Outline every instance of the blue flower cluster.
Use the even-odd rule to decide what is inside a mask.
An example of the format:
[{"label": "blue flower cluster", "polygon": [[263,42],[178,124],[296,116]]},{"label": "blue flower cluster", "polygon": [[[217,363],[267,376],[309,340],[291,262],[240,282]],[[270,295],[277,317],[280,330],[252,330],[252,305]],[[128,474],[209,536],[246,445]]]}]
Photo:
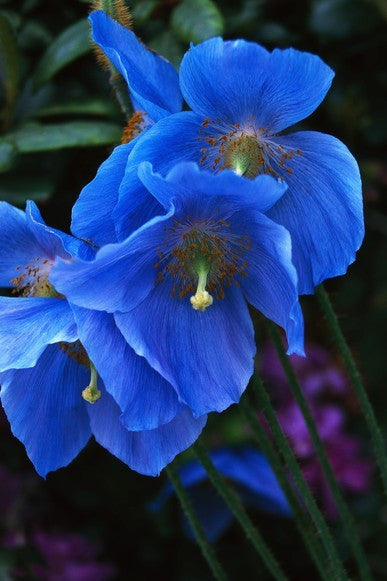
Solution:
[{"label": "blue flower cluster", "polygon": [[[23,212],[4,203],[0,204],[0,284],[17,295],[0,297],[0,364],[1,400],[15,435],[24,443],[28,454],[41,476],[70,463],[91,437],[139,473],[155,475],[199,437],[209,412],[219,412],[238,402],[252,374],[256,348],[248,304],[285,329],[289,353],[303,354],[303,318],[298,298],[329,277],[343,274],[355,257],[364,235],[361,187],[358,165],[346,147],[332,136],[310,131],[282,134],[278,133],[310,115],[326,96],[334,72],[316,56],[291,49],[269,52],[255,43],[214,38],[189,49],[181,62],[180,77],[168,61],[148,50],[130,31],[97,10],[90,16],[94,40],[126,80],[135,113],[125,134],[132,139],[116,148],[82,192],[73,209],[71,237],[45,225],[34,203]],[[192,110],[182,110],[183,98]]]}]

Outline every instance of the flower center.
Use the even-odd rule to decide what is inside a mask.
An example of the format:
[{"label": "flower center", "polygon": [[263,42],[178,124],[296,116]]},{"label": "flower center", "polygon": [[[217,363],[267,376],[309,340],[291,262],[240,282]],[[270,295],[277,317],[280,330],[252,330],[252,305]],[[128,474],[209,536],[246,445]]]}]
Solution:
[{"label": "flower center", "polygon": [[9,282],[15,287],[12,292],[24,297],[40,297],[65,298],[59,293],[58,293],[48,279],[49,273],[53,264],[51,260],[38,258],[32,259],[23,269],[19,266],[15,267],[19,274]]},{"label": "flower center", "polygon": [[182,221],[176,221],[172,227],[166,229],[166,236],[163,244],[158,250],[158,262],[154,265],[157,270],[156,285],[168,279],[172,282],[171,296],[182,299],[190,294],[190,303],[195,310],[204,312],[212,304],[214,299],[222,299],[225,295],[225,289],[233,284],[239,286],[239,278],[247,276],[246,270],[248,266],[244,256],[250,247],[250,242],[247,236],[239,236],[230,232],[230,224],[224,220],[193,221],[188,217]]},{"label": "flower center", "polygon": [[239,175],[251,178],[256,177],[261,171],[264,161],[264,156],[263,147],[254,135],[246,134],[242,132],[242,134],[232,140],[226,147],[224,153],[224,167],[227,168],[232,169]]},{"label": "flower center", "polygon": [[200,149],[200,164],[205,168],[214,171],[220,171],[226,169],[232,169],[239,175],[252,179],[261,174],[268,174],[280,179],[284,173],[293,173],[293,169],[287,163],[296,155],[303,155],[299,149],[285,147],[277,142],[277,138],[273,138],[266,129],[255,127],[253,116],[249,121],[242,125],[238,123],[232,124],[224,123],[221,119],[213,120],[207,118],[203,121],[198,140],[204,144]]}]

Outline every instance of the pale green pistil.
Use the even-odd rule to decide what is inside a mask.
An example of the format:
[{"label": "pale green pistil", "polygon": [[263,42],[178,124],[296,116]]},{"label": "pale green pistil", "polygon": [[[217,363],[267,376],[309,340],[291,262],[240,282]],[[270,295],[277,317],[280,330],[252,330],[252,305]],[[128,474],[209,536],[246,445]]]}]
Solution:
[{"label": "pale green pistil", "polygon": [[209,271],[209,267],[202,263],[198,263],[196,270],[198,277],[198,282],[197,289],[195,295],[191,296],[190,299],[191,304],[194,310],[198,310],[204,312],[208,307],[212,305],[213,301],[213,297],[206,291],[207,278]]},{"label": "pale green pistil", "polygon": [[98,375],[96,370],[92,362],[90,360],[90,368],[91,374],[90,383],[82,392],[82,396],[87,402],[92,404],[99,400],[101,396],[101,391],[97,388]]}]

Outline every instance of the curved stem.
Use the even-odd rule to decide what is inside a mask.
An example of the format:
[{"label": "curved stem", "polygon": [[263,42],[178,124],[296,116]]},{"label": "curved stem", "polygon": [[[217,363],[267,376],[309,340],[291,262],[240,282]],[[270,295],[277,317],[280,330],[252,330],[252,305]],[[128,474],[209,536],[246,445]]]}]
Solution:
[{"label": "curved stem", "polygon": [[370,431],[376,458],[380,469],[385,492],[387,495],[387,459],[385,445],[383,439],[382,433],[376,418],[373,407],[364,388],[360,374],[347,342],[342,331],[328,294],[321,284],[316,290],[316,294],[321,308],[327,320],[328,326],[332,334],[334,341],[346,367],[354,389],[357,396],[367,424]]},{"label": "curved stem", "polygon": [[223,478],[216,469],[205,449],[199,442],[196,442],[192,448],[198,459],[206,471],[210,480],[237,520],[255,549],[257,551],[268,570],[277,581],[285,581],[288,579],[278,562],[273,555],[255,526],[246,512],[244,507],[237,494]]},{"label": "curved stem", "polygon": [[286,472],[286,468],[283,464],[279,455],[257,416],[256,410],[251,406],[246,398],[243,398],[240,403],[243,415],[249,423],[258,445],[268,460],[279,483],[291,507],[295,522],[306,547],[321,577],[324,581],[328,581],[332,578],[330,572],[326,565],[326,557],[318,539],[309,515],[300,504],[300,500],[296,493],[295,489],[292,485]]},{"label": "curved stem", "polygon": [[269,322],[268,325],[270,335],[273,341],[293,394],[298,405],[302,413],[310,434],[311,439],[326,479],[331,491],[341,518],[345,535],[359,568],[361,579],[369,581],[372,578],[363,548],[357,533],[354,519],[342,494],[331,467],[308,404],[299,385],[298,381],[289,359],[286,354],[279,331],[273,323]]},{"label": "curved stem", "polygon": [[208,564],[213,574],[214,578],[220,581],[227,581],[228,577],[217,559],[214,551],[212,547],[209,543],[203,531],[201,524],[197,517],[189,497],[175,469],[170,464],[166,469],[169,478],[182,507],[183,511],[193,530],[197,541],[201,549],[202,553]]},{"label": "curved stem", "polygon": [[294,479],[296,487],[316,527],[318,533],[325,548],[329,561],[329,566],[333,571],[334,579],[341,580],[347,580],[348,578],[342,564],[333,540],[331,532],[314,498],[299,466],[293,450],[286,436],[283,431],[269,397],[260,377],[255,373],[253,384],[258,401],[264,412],[268,422],[271,431],[276,441],[280,451]]}]

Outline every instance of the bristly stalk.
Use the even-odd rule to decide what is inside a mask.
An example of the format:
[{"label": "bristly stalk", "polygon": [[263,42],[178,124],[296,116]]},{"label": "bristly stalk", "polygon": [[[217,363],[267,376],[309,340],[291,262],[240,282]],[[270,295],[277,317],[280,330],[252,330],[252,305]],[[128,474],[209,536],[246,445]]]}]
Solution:
[{"label": "bristly stalk", "polygon": [[[128,122],[133,113],[133,109],[129,94],[128,88],[124,79],[98,45],[93,43],[94,51],[98,62],[103,69],[110,72],[110,84],[122,111]],[[92,0],[91,4],[92,10],[103,10],[106,14],[126,28],[130,29],[132,24],[132,20],[130,12],[123,0]]]},{"label": "bristly stalk", "polygon": [[248,401],[247,397],[243,397],[240,403],[241,410],[245,418],[249,423],[254,437],[258,446],[262,451],[268,460],[279,483],[290,505],[295,522],[304,543],[321,577],[325,581],[330,581],[332,577],[330,570],[326,563],[327,559],[318,537],[312,521],[302,502],[296,492],[295,488],[291,483],[291,479],[292,475],[287,474],[286,468],[281,459],[270,438],[257,417],[257,412]]},{"label": "bristly stalk", "polygon": [[181,481],[176,471],[172,465],[169,465],[166,469],[167,474],[178,498],[184,513],[193,530],[195,536],[204,557],[213,574],[214,578],[218,581],[227,581],[228,577],[216,556],[213,548],[208,541],[205,535],[200,522],[197,517],[188,494]]},{"label": "bristly stalk", "polygon": [[[328,558],[328,569],[332,570],[334,579],[338,581],[348,580],[348,577],[344,569],[337,551],[330,529],[319,508],[313,496],[301,470],[293,450],[286,436],[283,431],[271,402],[268,394],[258,374],[255,374],[253,383],[252,383],[259,405],[262,409],[267,419],[270,430],[274,437],[277,445],[282,456],[294,481],[296,489],[312,519],[323,544]],[[258,424],[258,418],[254,419]]]},{"label": "bristly stalk", "polygon": [[380,470],[385,492],[387,495],[387,455],[382,433],[375,415],[373,407],[369,399],[353,356],[343,333],[336,314],[328,294],[322,284],[316,288],[316,295],[326,319],[334,341],[345,365],[362,410],[370,432],[374,448],[375,454]]},{"label": "bristly stalk", "polygon": [[260,533],[251,520],[246,511],[238,495],[234,490],[223,478],[217,470],[211,460],[205,448],[200,442],[196,442],[192,448],[198,459],[206,471],[211,482],[225,502],[231,511],[262,560],[268,570],[277,581],[286,581],[288,578],[283,571],[281,566],[273,555],[263,539]]},{"label": "bristly stalk", "polygon": [[286,354],[279,331],[273,323],[268,322],[269,333],[272,339],[289,383],[290,388],[301,411],[308,429],[314,447],[325,477],[331,491],[339,513],[342,522],[345,535],[359,568],[361,579],[368,581],[372,578],[363,548],[357,533],[355,522],[346,502],[343,497],[339,486],[334,475],[308,404],[299,385],[298,380],[289,359]]}]

